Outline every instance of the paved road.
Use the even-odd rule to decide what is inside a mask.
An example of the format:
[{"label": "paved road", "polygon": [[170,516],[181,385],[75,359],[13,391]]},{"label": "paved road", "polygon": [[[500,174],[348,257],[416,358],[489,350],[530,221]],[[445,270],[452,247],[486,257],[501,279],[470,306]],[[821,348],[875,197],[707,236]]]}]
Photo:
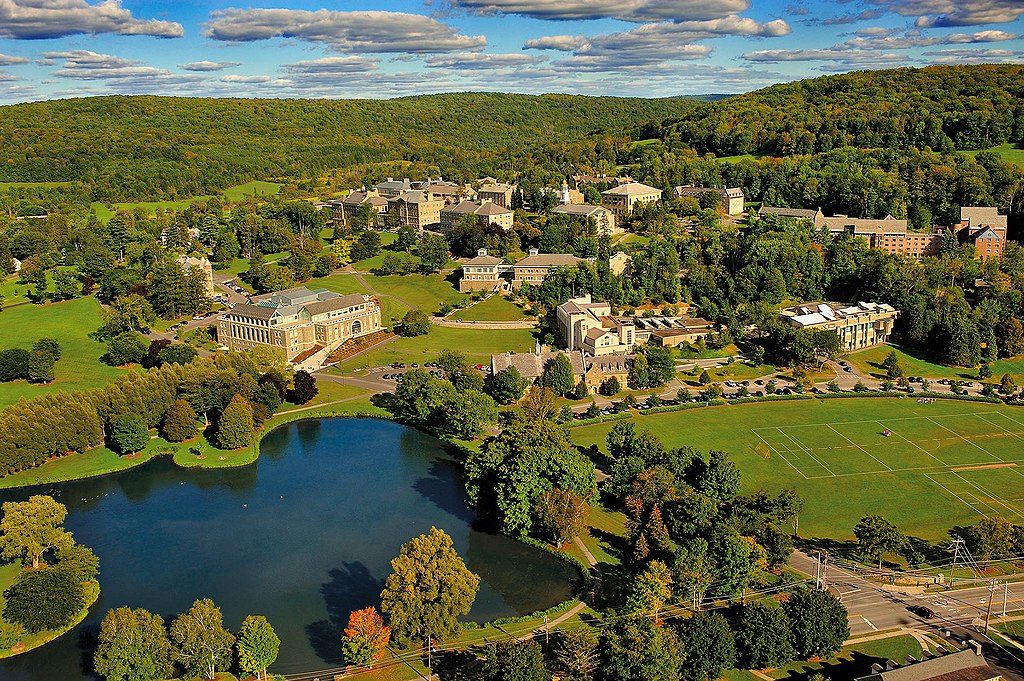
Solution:
[{"label": "paved road", "polygon": [[[909,595],[889,590],[876,583],[833,565],[829,565],[826,574],[828,586],[836,593],[848,609],[852,636],[869,635],[877,631],[899,628],[915,629],[947,638],[977,640],[983,644],[986,657],[1003,671],[1005,676],[1013,681],[1024,681],[1024,651],[1019,655],[1011,653],[991,644],[981,633],[990,593],[987,587],[981,587],[915,595]],[[816,559],[796,550],[790,561],[791,567],[810,576],[816,575]],[[1009,584],[1006,591],[1008,611],[1022,608],[1024,601],[1024,583]],[[994,595],[992,612],[994,617],[1002,613],[1004,589],[1000,588]],[[925,618],[910,609],[916,606],[925,606],[936,613],[934,618]]]}]

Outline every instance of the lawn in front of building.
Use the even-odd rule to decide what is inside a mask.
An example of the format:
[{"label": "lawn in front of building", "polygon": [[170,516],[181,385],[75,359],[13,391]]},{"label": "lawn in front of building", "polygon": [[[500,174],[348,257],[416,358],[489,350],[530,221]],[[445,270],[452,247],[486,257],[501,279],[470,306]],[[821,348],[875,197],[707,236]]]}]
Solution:
[{"label": "lawn in front of building", "polygon": [[454,320],[467,321],[491,322],[498,321],[519,321],[526,318],[521,308],[500,295],[492,295],[484,299],[456,312],[449,317]]},{"label": "lawn in front of building", "polygon": [[508,351],[515,352],[528,352],[534,347],[534,339],[530,329],[499,330],[481,330],[432,326],[428,335],[409,338],[399,337],[363,354],[343,362],[332,370],[336,373],[349,374],[354,370],[387,365],[394,362],[421,363],[434,360],[443,348],[461,351],[474,363],[489,365],[491,355]]}]

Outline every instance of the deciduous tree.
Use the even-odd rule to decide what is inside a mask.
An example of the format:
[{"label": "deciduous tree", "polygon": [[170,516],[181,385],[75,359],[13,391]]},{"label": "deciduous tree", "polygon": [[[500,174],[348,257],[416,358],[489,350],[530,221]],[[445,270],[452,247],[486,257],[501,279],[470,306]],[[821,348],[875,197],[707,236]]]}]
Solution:
[{"label": "deciduous tree", "polygon": [[41,495],[34,495],[24,502],[3,502],[3,516],[0,522],[0,550],[6,560],[20,560],[34,569],[38,569],[47,553],[73,544],[73,536],[62,527],[67,514],[66,507],[49,496]]},{"label": "deciduous tree", "polygon": [[431,528],[430,533],[414,538],[402,546],[399,556],[391,561],[391,571],[381,595],[382,603],[381,608],[389,617],[391,629],[399,642],[405,644],[431,636],[435,640],[443,640],[454,634],[458,626],[458,617],[469,612],[479,589],[480,578],[469,570],[452,545],[451,537],[438,528]]},{"label": "deciduous tree", "polygon": [[344,631],[342,642],[342,653],[347,663],[360,666],[372,666],[373,661],[380,658],[383,654],[391,638],[391,629],[384,624],[383,619],[372,606],[350,613],[347,626]]},{"label": "deciduous tree", "polygon": [[267,618],[261,615],[250,615],[244,619],[238,634],[237,643],[239,666],[244,673],[253,674],[259,679],[267,679],[267,669],[277,658],[280,648],[280,640]]},{"label": "deciduous tree", "polygon": [[163,619],[143,609],[132,609],[123,607],[108,611],[100,626],[99,643],[93,659],[96,672],[110,681],[150,681],[169,677],[173,672],[171,643]]},{"label": "deciduous tree", "polygon": [[194,602],[189,611],[176,617],[170,628],[170,638],[174,645],[173,657],[184,669],[187,675],[205,679],[213,679],[218,671],[228,670],[232,662],[232,649],[235,643],[235,637],[223,627],[223,615],[211,599],[201,599]]}]

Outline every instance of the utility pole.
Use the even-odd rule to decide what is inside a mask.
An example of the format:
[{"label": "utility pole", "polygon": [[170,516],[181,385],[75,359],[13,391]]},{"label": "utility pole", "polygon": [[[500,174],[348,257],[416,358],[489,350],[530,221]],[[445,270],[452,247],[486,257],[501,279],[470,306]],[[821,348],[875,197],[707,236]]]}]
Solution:
[{"label": "utility pole", "polygon": [[545,640],[545,645],[549,647],[549,619],[547,613],[544,616]]},{"label": "utility pole", "polygon": [[1008,581],[1004,581],[1004,595],[1002,611],[1002,616],[1005,617],[1007,613],[1006,608],[1007,608],[1008,592]]},{"label": "utility pole", "polygon": [[816,568],[816,583],[815,587],[817,590],[821,590],[821,585],[822,581],[821,576],[821,551],[817,551]]},{"label": "utility pole", "polygon": [[955,583],[955,570],[957,565],[957,561],[960,555],[960,549],[963,543],[961,538],[958,537],[953,540],[949,549],[953,551],[953,562],[950,571],[949,588],[952,589]]},{"label": "utility pole", "polygon": [[984,634],[987,636],[989,631],[989,624],[995,591],[997,587],[994,579],[989,587],[989,595],[986,615],[985,620]]},{"label": "utility pole", "polygon": [[433,680],[432,667],[432,661],[431,656],[432,648],[431,635],[428,633],[427,642],[428,671],[428,677]]}]

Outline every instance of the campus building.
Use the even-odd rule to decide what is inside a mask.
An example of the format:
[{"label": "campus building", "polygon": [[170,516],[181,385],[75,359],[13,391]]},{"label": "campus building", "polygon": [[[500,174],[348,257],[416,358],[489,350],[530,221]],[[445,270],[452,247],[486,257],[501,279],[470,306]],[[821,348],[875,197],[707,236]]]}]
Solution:
[{"label": "campus building", "polygon": [[397,196],[389,199],[389,213],[393,212],[397,217],[397,225],[402,226],[408,226],[418,232],[438,227],[440,220],[441,211],[445,204],[443,199],[437,198],[422,190],[415,190],[401,193]]},{"label": "campus building", "polygon": [[503,208],[511,208],[513,196],[517,188],[516,184],[501,183],[493,181],[491,177],[486,179],[477,192],[477,198],[482,201],[487,200]]},{"label": "campus building", "polygon": [[500,276],[499,270],[503,260],[497,257],[488,255],[487,249],[479,249],[477,256],[465,262],[462,268],[462,276],[460,280],[460,292],[465,293],[476,291],[494,291],[499,289],[504,281]]},{"label": "campus building", "polygon": [[900,313],[888,304],[860,302],[856,304],[846,305],[835,303],[807,303],[782,309],[779,313],[779,318],[792,326],[817,331],[822,330],[835,331],[840,341],[840,348],[844,351],[859,350],[888,342],[892,334],[894,324]]},{"label": "campus building", "polygon": [[946,232],[952,232],[961,243],[973,245],[982,259],[994,256],[1001,256],[1005,248],[1007,229],[1007,217],[999,214],[997,208],[987,207],[961,207],[961,220],[959,224],[947,227],[937,226],[930,232],[920,232],[910,231],[908,221],[890,215],[880,219],[866,218],[854,218],[843,215],[827,216],[820,210],[797,209],[763,206],[758,211],[759,215],[774,214],[782,217],[812,220],[815,230],[827,229],[834,237],[844,233],[863,238],[871,248],[917,260],[925,257],[938,255]]},{"label": "campus building", "polygon": [[500,227],[505,232],[513,227],[514,212],[510,209],[502,207],[486,199],[474,201],[468,200],[446,206],[440,210],[440,231],[447,233],[466,215],[474,217],[479,225],[485,229],[492,226]]},{"label": "campus building", "polygon": [[373,211],[374,217],[371,226],[381,229],[384,225],[389,205],[388,199],[381,195],[377,189],[365,190],[351,190],[344,198],[330,201],[331,221],[335,227],[342,227],[347,226],[352,217],[360,210],[362,206],[368,204]]},{"label": "campus building", "polygon": [[349,339],[361,337],[381,330],[381,311],[377,301],[370,297],[358,294],[343,295],[322,289],[312,290],[300,287],[255,297],[252,304],[239,304],[218,316],[217,322],[218,342],[233,350],[244,350],[263,345],[281,349],[289,361],[301,362],[322,354],[324,358],[333,350]]},{"label": "campus building", "polygon": [[923,653],[921,661],[912,660],[907,664],[901,664],[896,661],[887,661],[885,665],[877,664],[872,665],[871,674],[859,677],[854,681],[999,681],[1004,677],[988,664],[981,652],[980,645],[971,641],[972,647],[956,652],[942,653],[930,658],[928,652]]},{"label": "campus building", "polygon": [[742,188],[723,188],[705,187],[701,185],[686,185],[674,187],[675,198],[693,198],[699,200],[704,196],[710,194],[717,195],[726,214],[732,216],[740,215],[744,212],[745,202],[745,194]]},{"label": "campus building", "polygon": [[542,254],[536,249],[531,249],[528,256],[515,263],[512,267],[513,274],[512,287],[517,290],[525,284],[539,286],[551,271],[560,267],[570,267],[586,261],[571,254]]},{"label": "campus building", "polygon": [[601,193],[602,199],[602,205],[611,210],[620,219],[631,214],[636,206],[654,202],[661,200],[663,194],[662,190],[637,182],[630,182],[616,186]]},{"label": "campus building", "polygon": [[183,255],[178,258],[178,261],[185,273],[197,271],[203,275],[204,292],[207,297],[213,297],[215,293],[212,264],[207,258],[202,256],[196,257]]},{"label": "campus building", "polygon": [[492,376],[513,365],[528,383],[533,384],[541,377],[546,366],[558,356],[564,354],[568,356],[572,369],[574,383],[578,383],[584,376],[586,369],[583,356],[579,351],[564,352],[559,350],[551,351],[541,351],[539,346],[533,353],[513,353],[509,352],[491,356],[491,363]]},{"label": "campus building", "polygon": [[578,204],[564,203],[553,208],[551,212],[557,214],[564,214],[581,218],[585,220],[593,220],[599,234],[614,235],[624,231],[617,227],[615,215],[612,211],[605,207],[586,204]]}]

